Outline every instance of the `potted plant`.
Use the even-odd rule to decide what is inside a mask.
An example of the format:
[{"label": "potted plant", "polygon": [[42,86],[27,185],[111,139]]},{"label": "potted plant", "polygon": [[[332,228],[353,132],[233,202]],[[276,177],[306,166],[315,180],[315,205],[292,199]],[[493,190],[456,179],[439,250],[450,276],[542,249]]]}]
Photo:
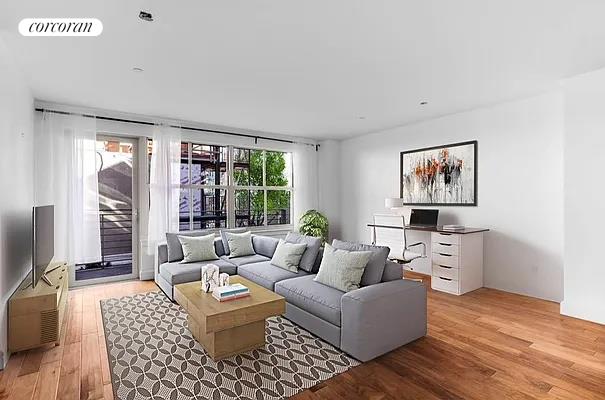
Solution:
[{"label": "potted plant", "polygon": [[300,233],[308,236],[321,237],[323,244],[328,240],[329,226],[328,221],[326,217],[316,210],[307,210],[301,217],[299,221],[300,223],[299,229]]}]

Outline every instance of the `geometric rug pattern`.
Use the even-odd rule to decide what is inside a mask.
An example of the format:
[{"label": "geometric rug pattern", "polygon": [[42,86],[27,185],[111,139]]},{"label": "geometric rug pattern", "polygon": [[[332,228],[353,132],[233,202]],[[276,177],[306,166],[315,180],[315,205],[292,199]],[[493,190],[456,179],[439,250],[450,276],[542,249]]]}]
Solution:
[{"label": "geometric rug pattern", "polygon": [[187,327],[186,314],[179,305],[172,303],[162,292],[151,292],[117,299],[101,300],[101,307],[115,399],[124,400],[152,399],[163,400],[196,399],[251,399],[258,400],[287,398],[360,364],[360,362],[281,316],[267,319],[265,347],[237,355],[215,362],[207,354],[203,348],[192,336]]}]

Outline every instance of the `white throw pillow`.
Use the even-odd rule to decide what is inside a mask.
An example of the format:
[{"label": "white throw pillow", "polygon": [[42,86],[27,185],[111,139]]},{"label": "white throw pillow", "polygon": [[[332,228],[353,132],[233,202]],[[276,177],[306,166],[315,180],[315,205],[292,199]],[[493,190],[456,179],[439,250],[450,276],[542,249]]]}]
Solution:
[{"label": "white throw pillow", "polygon": [[326,243],[321,264],[318,272],[314,280],[318,282],[345,292],[348,292],[359,288],[362,276],[367,265],[373,253],[372,251],[352,251],[337,249]]},{"label": "white throw pillow", "polygon": [[285,242],[284,240],[280,239],[270,263],[275,266],[282,268],[289,271],[297,273],[300,262],[307,246],[306,243],[297,244]]},{"label": "white throw pillow", "polygon": [[205,236],[177,236],[182,247],[184,257],[181,263],[185,263],[206,261],[219,259],[215,251],[214,243],[215,237],[213,233]]},{"label": "white throw pillow", "polygon": [[253,247],[251,233],[249,230],[248,232],[240,233],[224,232],[224,234],[227,239],[230,251],[229,258],[239,257],[251,255],[255,255],[256,254]]}]

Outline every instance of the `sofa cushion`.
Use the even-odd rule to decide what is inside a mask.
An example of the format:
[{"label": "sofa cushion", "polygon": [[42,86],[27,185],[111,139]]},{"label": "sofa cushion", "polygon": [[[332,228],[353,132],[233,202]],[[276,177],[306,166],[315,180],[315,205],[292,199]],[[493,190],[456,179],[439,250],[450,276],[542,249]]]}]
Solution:
[{"label": "sofa cushion", "polygon": [[271,260],[271,264],[289,271],[294,272],[298,271],[300,262],[307,245],[304,243],[290,243],[280,240],[278,245]]},{"label": "sofa cushion", "polygon": [[271,264],[270,261],[256,263],[243,265],[238,267],[238,275],[250,280],[268,289],[273,290],[275,283],[283,280],[308,275],[305,271],[300,270],[296,273],[277,267]]},{"label": "sofa cushion", "polygon": [[403,279],[403,265],[387,260],[384,271],[382,277],[382,282],[385,282]]},{"label": "sofa cushion", "polygon": [[215,251],[214,242],[214,234],[207,235],[196,237],[183,236],[181,235],[177,236],[181,244],[183,255],[183,259],[181,263],[199,262],[211,260],[217,260],[218,258]]},{"label": "sofa cushion", "polygon": [[374,254],[370,251],[352,251],[340,249],[336,249],[326,243],[322,261],[318,272],[315,278],[316,281],[345,292],[351,291],[359,288],[362,276],[370,258]]},{"label": "sofa cushion", "polygon": [[257,254],[253,255],[238,257],[230,258],[227,256],[221,256],[221,259],[226,262],[230,263],[236,266],[239,266],[254,263],[262,262],[271,260],[270,258]]},{"label": "sofa cushion", "polygon": [[237,228],[233,229],[221,229],[220,232],[220,236],[222,241],[224,253],[224,255],[230,255],[230,250],[228,242],[226,233],[230,232],[235,233],[243,233],[247,231],[247,228]]},{"label": "sofa cushion", "polygon": [[291,232],[286,235],[285,241],[291,243],[306,244],[307,247],[303,255],[298,267],[308,272],[312,272],[322,243],[320,238],[309,236],[302,235],[294,232]]},{"label": "sofa cushion", "polygon": [[223,260],[216,260],[212,261],[185,264],[177,262],[171,262],[160,265],[160,274],[165,280],[173,285],[195,281],[201,281],[201,269],[203,265],[213,264],[218,266],[221,273],[227,273],[231,275],[236,274],[237,270],[236,266]]},{"label": "sofa cushion", "polygon": [[240,257],[252,255],[256,254],[253,247],[252,240],[252,236],[250,231],[241,233],[225,232],[224,235],[227,240],[229,248],[229,252],[228,257]]},{"label": "sofa cushion", "polygon": [[271,237],[258,235],[253,235],[252,238],[253,246],[256,253],[267,257],[272,258],[278,244],[279,239]]},{"label": "sofa cushion", "polygon": [[[180,261],[184,257],[181,244],[177,236],[197,237],[201,236],[208,235],[208,231],[204,230],[199,231],[193,231],[170,233],[166,233],[166,240],[168,256],[168,262]],[[215,239],[215,247],[215,251],[218,257],[225,254],[223,248],[216,241],[220,239]]]},{"label": "sofa cushion", "polygon": [[287,302],[304,310],[334,325],[341,326],[341,297],[345,294],[338,290],[314,281],[314,275],[308,275],[302,277],[280,281],[275,286],[275,292],[283,296]]},{"label": "sofa cushion", "polygon": [[383,246],[376,246],[343,241],[334,239],[332,245],[335,249],[339,249],[353,251],[370,251],[373,253],[365,268],[361,281],[361,286],[366,286],[376,284],[381,282],[387,259],[390,251],[389,247]]}]

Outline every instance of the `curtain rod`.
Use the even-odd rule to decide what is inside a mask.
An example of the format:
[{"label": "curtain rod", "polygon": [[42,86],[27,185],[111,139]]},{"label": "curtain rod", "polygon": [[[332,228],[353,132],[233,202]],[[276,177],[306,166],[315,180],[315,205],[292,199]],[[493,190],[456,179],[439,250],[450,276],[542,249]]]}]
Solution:
[{"label": "curtain rod", "polygon": [[[249,138],[254,139],[256,145],[259,139],[284,143],[295,144],[301,144],[314,147],[317,152],[320,146],[321,145],[294,141],[290,140],[268,137],[259,135],[255,135],[208,129],[173,125],[168,125],[169,127],[195,131],[213,133],[225,135]],[[35,108],[35,111],[42,112],[46,112],[64,115],[73,115],[110,121],[119,122],[138,124],[152,126],[157,125],[152,122],[132,120],[119,118],[100,116],[56,110],[41,108]]]}]

